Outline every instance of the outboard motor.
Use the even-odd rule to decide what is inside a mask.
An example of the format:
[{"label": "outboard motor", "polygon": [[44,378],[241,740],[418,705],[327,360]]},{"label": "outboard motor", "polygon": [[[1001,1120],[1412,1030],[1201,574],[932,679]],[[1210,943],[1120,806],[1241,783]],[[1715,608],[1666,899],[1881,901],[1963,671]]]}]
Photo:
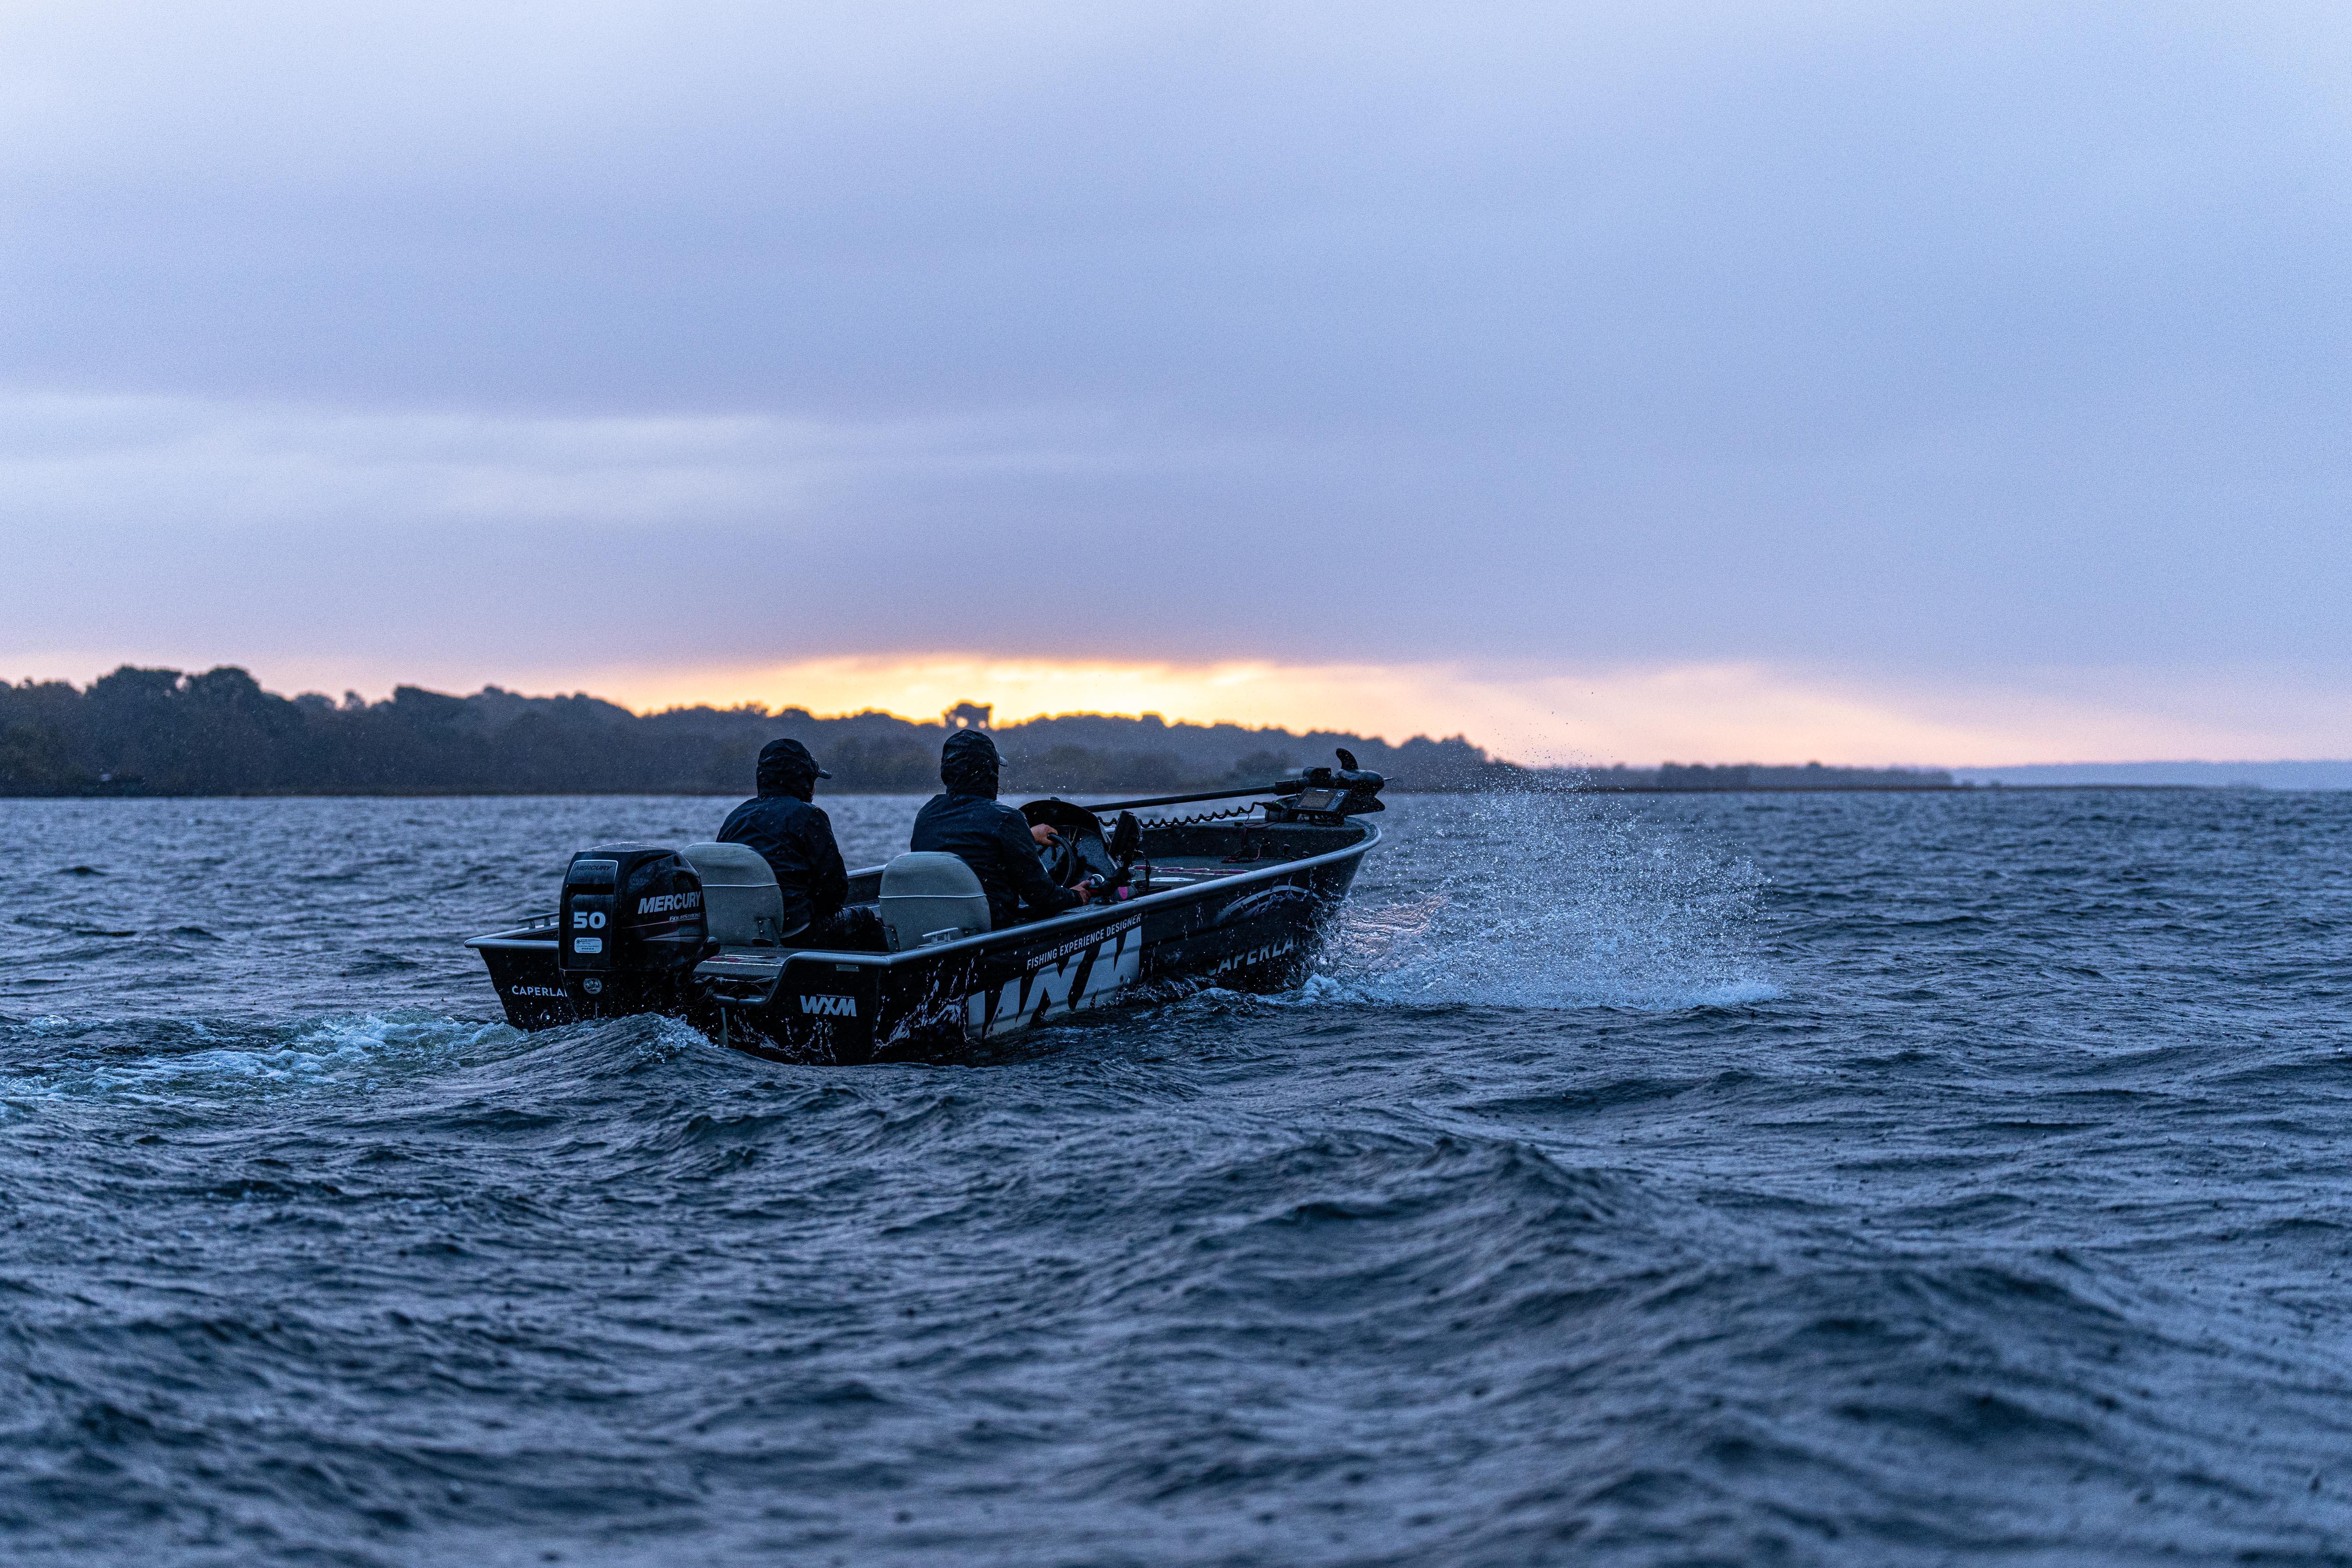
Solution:
[{"label": "outboard motor", "polygon": [[1339,826],[1348,816],[1366,815],[1385,810],[1377,795],[1387,781],[1381,773],[1359,768],[1355,756],[1343,747],[1335,752],[1341,768],[1318,767],[1307,770],[1300,780],[1297,793],[1281,797],[1265,809],[1267,822]]},{"label": "outboard motor", "polygon": [[566,871],[560,907],[559,964],[568,989],[587,1000],[639,1001],[650,986],[679,980],[701,958],[708,941],[702,885],[691,865],[675,851],[653,846],[620,843],[581,851]]}]

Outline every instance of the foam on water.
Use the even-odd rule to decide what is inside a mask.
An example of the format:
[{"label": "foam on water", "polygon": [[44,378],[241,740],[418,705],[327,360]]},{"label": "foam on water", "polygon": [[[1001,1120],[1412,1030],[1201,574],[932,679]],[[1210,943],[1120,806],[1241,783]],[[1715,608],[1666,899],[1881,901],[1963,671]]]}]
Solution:
[{"label": "foam on water", "polygon": [[0,1105],[23,1112],[47,1101],[119,1098],[152,1100],[216,1098],[255,1100],[289,1093],[373,1089],[386,1080],[440,1070],[519,1043],[525,1037],[504,1024],[404,1011],[341,1018],[319,1018],[272,1028],[195,1019],[167,1027],[147,1026],[139,1033],[144,1048],[134,1051],[105,1048],[124,1034],[120,1023],[49,1016],[5,1031],[55,1047],[56,1061],[19,1054],[0,1071]]}]

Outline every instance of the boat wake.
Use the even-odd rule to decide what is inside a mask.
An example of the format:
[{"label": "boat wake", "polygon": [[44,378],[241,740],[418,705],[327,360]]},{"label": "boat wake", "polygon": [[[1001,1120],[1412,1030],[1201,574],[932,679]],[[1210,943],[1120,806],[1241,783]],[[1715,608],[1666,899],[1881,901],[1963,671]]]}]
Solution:
[{"label": "boat wake", "polygon": [[0,1076],[0,1107],[22,1112],[58,1100],[125,1100],[134,1101],[267,1099],[280,1094],[367,1089],[474,1060],[518,1036],[503,1025],[404,1012],[386,1016],[317,1018],[274,1026],[201,1020],[126,1022],[51,1016],[27,1020],[6,1030],[14,1047]]}]

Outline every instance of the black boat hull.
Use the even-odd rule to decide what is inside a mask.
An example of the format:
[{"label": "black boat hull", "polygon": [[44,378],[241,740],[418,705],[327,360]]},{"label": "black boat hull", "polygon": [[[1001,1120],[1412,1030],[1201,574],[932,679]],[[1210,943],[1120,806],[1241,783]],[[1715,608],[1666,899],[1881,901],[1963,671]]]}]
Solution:
[{"label": "black boat hull", "polygon": [[[1088,1010],[1209,985],[1248,991],[1283,990],[1302,981],[1379,831],[1353,818],[1341,827],[1192,826],[1154,830],[1155,848],[1163,858],[1190,857],[1181,881],[1155,880],[1143,896],[932,948],[896,953],[726,949],[692,975],[567,974],[559,968],[552,922],[475,939],[511,1025],[538,1030],[593,1018],[657,1013],[681,1017],[737,1050],[781,1060],[850,1063],[942,1057]],[[878,868],[853,879],[852,899],[871,895]]]}]

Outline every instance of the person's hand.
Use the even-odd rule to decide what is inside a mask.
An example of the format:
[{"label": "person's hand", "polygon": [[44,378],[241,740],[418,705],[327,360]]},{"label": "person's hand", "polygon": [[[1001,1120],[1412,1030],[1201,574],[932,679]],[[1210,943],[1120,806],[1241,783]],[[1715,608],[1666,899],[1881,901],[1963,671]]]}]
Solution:
[{"label": "person's hand", "polygon": [[1078,902],[1081,906],[1091,901],[1093,889],[1083,882],[1072,888],[1077,896]]},{"label": "person's hand", "polygon": [[1035,843],[1041,847],[1058,839],[1058,830],[1051,825],[1038,824],[1030,828],[1031,835]]}]

